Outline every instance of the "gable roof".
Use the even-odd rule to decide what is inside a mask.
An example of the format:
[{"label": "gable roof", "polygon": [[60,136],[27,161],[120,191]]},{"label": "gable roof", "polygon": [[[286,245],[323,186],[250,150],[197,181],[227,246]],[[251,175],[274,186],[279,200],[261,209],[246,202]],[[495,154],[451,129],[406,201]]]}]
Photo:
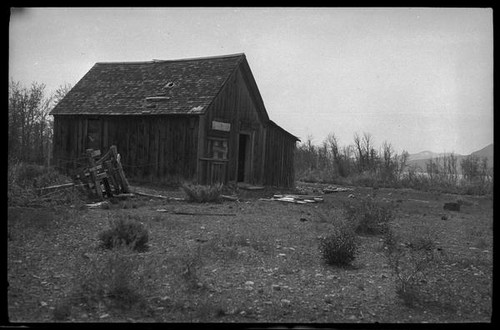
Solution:
[{"label": "gable roof", "polygon": [[[248,67],[244,53],[223,56],[173,60],[156,60],[145,62],[118,62],[96,63],[88,72],[51,111],[52,115],[86,114],[104,115],[173,114],[189,114],[196,115],[203,114],[212,101],[222,88],[227,80],[242,62]],[[256,88],[256,100],[261,113],[268,119],[260,94]],[[249,80],[255,84],[252,76]]]}]

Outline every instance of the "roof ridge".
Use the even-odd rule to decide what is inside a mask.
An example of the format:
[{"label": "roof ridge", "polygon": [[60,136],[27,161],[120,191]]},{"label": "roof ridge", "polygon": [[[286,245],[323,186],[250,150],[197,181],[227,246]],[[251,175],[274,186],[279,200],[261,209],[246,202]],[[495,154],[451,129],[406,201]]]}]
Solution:
[{"label": "roof ridge", "polygon": [[221,55],[209,56],[205,57],[185,58],[166,60],[162,60],[154,59],[150,61],[128,61],[106,62],[97,62],[94,64],[145,64],[163,62],[171,62],[192,61],[201,60],[216,59],[220,59],[234,57],[241,57],[241,56],[245,57],[245,53],[235,53],[233,54]]}]

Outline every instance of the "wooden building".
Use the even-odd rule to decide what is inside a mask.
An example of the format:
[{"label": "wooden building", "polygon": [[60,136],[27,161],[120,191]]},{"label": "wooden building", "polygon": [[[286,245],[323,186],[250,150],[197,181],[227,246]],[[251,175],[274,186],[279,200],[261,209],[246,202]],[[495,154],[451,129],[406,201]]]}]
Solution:
[{"label": "wooden building", "polygon": [[87,148],[106,150],[110,145],[116,145],[127,177],[165,182],[186,180],[203,184],[237,182],[285,187],[294,186],[294,152],[297,138],[270,120],[244,53],[224,56],[175,60],[155,60],[147,62],[96,63],[90,70],[68,93],[51,112],[54,117],[54,161],[57,166],[69,169],[77,167]]}]

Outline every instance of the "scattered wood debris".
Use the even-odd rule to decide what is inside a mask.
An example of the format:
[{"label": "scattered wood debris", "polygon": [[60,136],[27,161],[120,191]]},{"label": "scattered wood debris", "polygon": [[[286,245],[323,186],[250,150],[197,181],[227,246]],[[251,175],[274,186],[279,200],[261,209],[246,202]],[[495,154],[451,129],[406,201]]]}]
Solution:
[{"label": "scattered wood debris", "polygon": [[234,213],[214,213],[194,212],[176,211],[172,211],[165,209],[159,209],[155,210],[158,212],[162,212],[180,215],[189,215],[194,216],[198,215],[207,216],[236,216],[236,214]]},{"label": "scattered wood debris", "polygon": [[186,200],[184,198],[170,197],[157,194],[151,194],[139,191],[137,191],[133,192],[137,195],[146,197],[163,199],[177,201],[182,201]]},{"label": "scattered wood debris", "polygon": [[264,186],[257,186],[246,184],[239,183],[238,186],[240,188],[246,190],[263,190],[264,188]]},{"label": "scattered wood debris", "polygon": [[86,185],[92,191],[99,197],[102,201],[105,195],[112,198],[114,194],[130,193],[130,189],[129,184],[122,167],[120,160],[120,156],[115,145],[112,145],[106,153],[101,156],[101,150],[86,149],[87,158],[88,162],[88,166],[80,170],[81,174],[77,175],[77,180]]},{"label": "scattered wood debris", "polygon": [[66,184],[62,184],[51,186],[39,188],[38,187],[37,191],[39,194],[43,194],[48,192],[50,191],[63,189],[70,188],[75,186],[75,183],[64,183]]},{"label": "scattered wood debris", "polygon": [[300,204],[314,203],[323,202],[323,197],[319,196],[301,195],[273,195],[273,198],[261,198],[258,200],[265,201],[277,201],[293,203]]},{"label": "scattered wood debris", "polygon": [[100,202],[93,203],[89,204],[87,204],[85,205],[89,208],[99,208],[103,206],[104,205],[106,205],[110,203],[107,201],[102,201]]},{"label": "scattered wood debris", "polygon": [[124,193],[120,194],[116,194],[112,196],[118,199],[126,199],[130,197],[134,197],[136,195],[132,193]]},{"label": "scattered wood debris", "polygon": [[86,149],[88,163],[86,167],[78,169],[78,173],[75,177],[73,182],[45,187],[39,188],[35,191],[40,195],[48,194],[69,188],[78,187],[84,187],[96,194],[99,199],[103,200],[104,196],[111,197],[118,195],[125,195],[130,193],[129,184],[125,176],[120,160],[120,156],[117,152],[116,146],[112,145],[107,153],[101,156],[101,150]]},{"label": "scattered wood debris", "polygon": [[221,195],[220,194],[221,199],[227,200],[230,201],[239,201],[239,198],[237,196]]},{"label": "scattered wood debris", "polygon": [[340,192],[354,191],[354,189],[350,188],[341,187],[329,186],[325,188],[321,191],[325,194],[335,193]]}]

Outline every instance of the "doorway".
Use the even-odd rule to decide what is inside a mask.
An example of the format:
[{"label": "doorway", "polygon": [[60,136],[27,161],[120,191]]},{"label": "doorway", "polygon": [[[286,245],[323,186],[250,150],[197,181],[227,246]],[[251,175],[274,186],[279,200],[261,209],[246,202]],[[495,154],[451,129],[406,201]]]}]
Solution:
[{"label": "doorway", "polygon": [[239,134],[239,139],[238,158],[237,181],[242,182],[248,181],[247,175],[249,163],[249,158],[250,147],[249,149],[250,136],[246,134]]}]

